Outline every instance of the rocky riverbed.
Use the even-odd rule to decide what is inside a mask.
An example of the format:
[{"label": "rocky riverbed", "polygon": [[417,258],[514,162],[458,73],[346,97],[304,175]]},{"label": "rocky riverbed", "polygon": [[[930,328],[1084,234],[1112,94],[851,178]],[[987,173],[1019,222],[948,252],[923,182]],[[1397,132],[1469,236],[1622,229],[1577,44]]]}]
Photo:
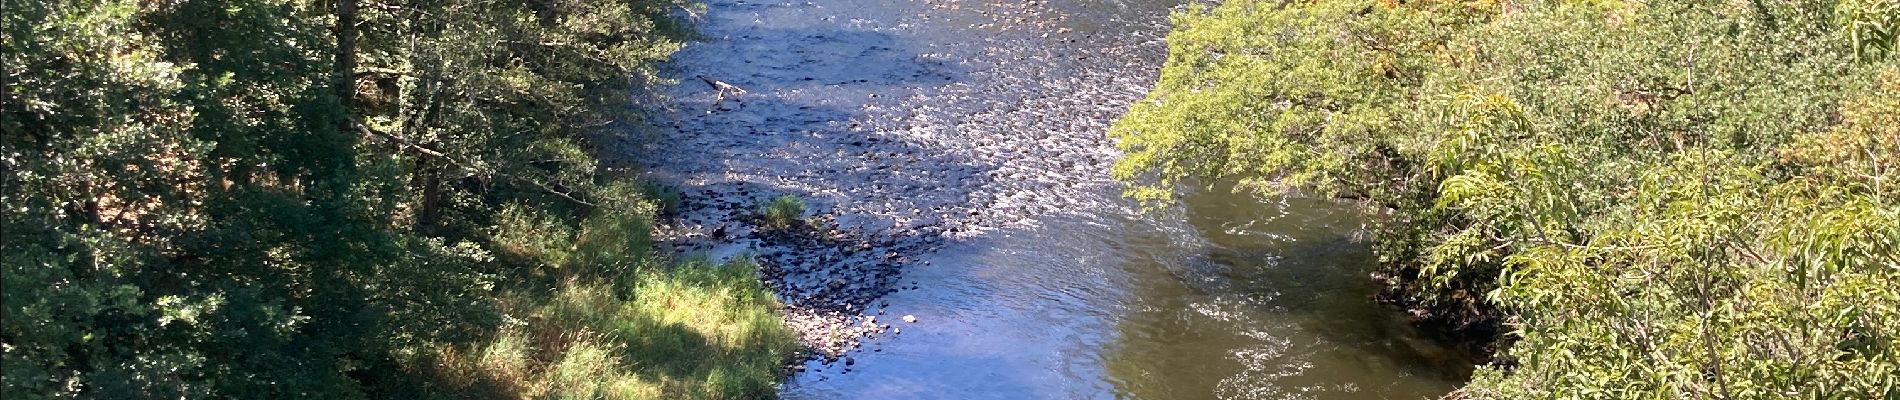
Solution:
[{"label": "rocky riverbed", "polygon": [[[681,81],[667,88],[669,111],[650,115],[657,131],[632,152],[652,179],[682,188],[686,202],[657,235],[685,253],[757,259],[761,275],[783,299],[786,322],[800,332],[813,357],[794,364],[780,395],[793,399],[982,398],[1356,399],[1436,397],[1450,390],[1440,361],[1395,312],[1369,301],[1377,286],[1365,278],[1373,259],[1363,244],[1348,239],[1361,225],[1355,210],[1325,201],[1273,201],[1222,193],[1189,194],[1181,207],[1159,214],[1137,214],[1108,173],[1118,154],[1103,133],[1115,118],[1150,87],[1165,54],[1166,17],[1180,0],[979,1],[975,0],[822,0],[783,2],[710,0],[695,22],[703,38],[678,53],[667,74]],[[757,212],[759,205],[784,194],[806,199],[805,223],[769,228]],[[746,91],[715,106],[718,90],[699,75]]]},{"label": "rocky riverbed", "polygon": [[[671,110],[651,117],[660,130],[639,153],[653,179],[682,188],[686,199],[677,217],[661,229],[660,238],[688,253],[756,257],[763,276],[786,304],[785,316],[820,358],[850,362],[848,354],[863,337],[930,328],[930,321],[902,322],[906,310],[887,310],[879,297],[917,285],[904,278],[906,270],[928,266],[918,257],[956,241],[1011,227],[1034,226],[1043,217],[1072,213],[1131,213],[1124,201],[1099,195],[1114,188],[1106,173],[1118,153],[1103,135],[1107,125],[1150,87],[1164,50],[1159,38],[1165,31],[1160,12],[1126,13],[1145,17],[1138,21],[1113,19],[1116,13],[1090,12],[1091,19],[1069,18],[1074,9],[1102,4],[944,0],[897,2],[842,0],[776,2],[713,0],[694,22],[704,37],[678,54],[668,73],[680,82],[668,89]],[[794,195],[809,202],[808,224],[786,229],[766,229],[753,217],[759,204],[780,195]],[[717,90],[695,76],[725,82],[746,92],[716,103]]]}]

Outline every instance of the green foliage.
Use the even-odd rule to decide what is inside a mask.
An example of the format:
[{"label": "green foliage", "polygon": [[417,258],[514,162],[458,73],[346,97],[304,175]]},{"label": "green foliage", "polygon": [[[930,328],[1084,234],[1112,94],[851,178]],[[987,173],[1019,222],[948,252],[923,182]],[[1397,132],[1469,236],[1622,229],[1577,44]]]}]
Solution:
[{"label": "green foliage", "polygon": [[504,207],[496,217],[495,232],[491,235],[498,249],[515,256],[538,261],[545,265],[558,267],[567,263],[568,256],[574,249],[574,241],[575,233],[571,223],[561,220],[547,211],[515,204],[511,204]]},{"label": "green foliage", "polygon": [[659,215],[672,215],[677,213],[684,200],[684,194],[678,187],[657,183],[650,182],[644,185],[645,194],[647,198],[653,199]]},{"label": "green foliage", "polygon": [[1856,56],[1864,60],[1874,60],[1893,56],[1900,45],[1900,1],[1888,0],[1843,0],[1838,10],[1841,20],[1854,47]]},{"label": "green foliage", "polygon": [[[633,123],[632,89],[654,82],[653,64],[678,48],[679,27],[664,15],[687,4],[670,0],[442,1],[408,2],[0,0],[0,69],[6,85],[0,92],[0,224],[0,355],[0,398],[413,397],[453,385],[448,395],[531,396],[543,388],[671,368],[702,376],[641,397],[760,391],[778,369],[755,358],[645,357],[637,349],[544,347],[540,337],[518,338],[519,321],[545,312],[525,300],[558,288],[586,291],[593,306],[655,315],[659,295],[718,305],[726,314],[702,314],[707,321],[750,327],[733,354],[781,354],[792,341],[776,332],[764,288],[731,282],[739,273],[700,279],[702,264],[670,268],[649,241],[654,202],[624,176],[601,172],[593,150],[614,121]],[[536,372],[459,385],[432,360],[473,348]],[[600,344],[677,334],[661,329],[558,325],[587,332],[553,332],[572,337],[614,332]],[[546,359],[577,359],[560,374],[541,374]],[[694,321],[690,329],[710,338],[729,334]],[[597,359],[632,359],[602,370]],[[744,301],[690,295],[709,290]]]},{"label": "green foliage", "polygon": [[804,200],[796,196],[790,195],[780,195],[758,206],[758,213],[763,222],[763,226],[770,228],[785,228],[797,226],[803,223],[803,219],[806,212],[806,204]]},{"label": "green foliage", "polygon": [[462,351],[447,347],[434,352],[426,364],[453,398],[471,396],[597,399],[746,399],[770,397],[776,389],[779,367],[799,350],[792,334],[775,312],[779,304],[753,275],[757,267],[744,258],[721,265],[693,259],[668,271],[653,269],[639,271],[623,290],[606,281],[586,279],[566,280],[552,291],[523,291],[507,296],[507,313],[521,318],[488,343]]},{"label": "green foliage", "polygon": [[1116,176],[1141,183],[1129,193],[1147,200],[1165,199],[1177,183],[1239,177],[1247,190],[1357,198],[1390,217],[1378,219],[1374,239],[1398,290],[1442,318],[1508,321],[1515,341],[1502,358],[1517,361],[1483,370],[1462,394],[1482,398],[1880,398],[1900,396],[1895,342],[1900,339],[1900,226],[1892,172],[1899,154],[1897,65],[1890,59],[1891,4],[1877,1],[1635,2],[1610,1],[1410,2],[1344,1],[1297,2],[1239,1],[1178,14],[1169,60],[1156,90],[1111,130],[1127,151]]},{"label": "green foliage", "polygon": [[657,81],[652,65],[677,49],[679,31],[662,16],[688,4],[672,0],[611,1],[591,0],[481,2],[465,0],[430,0],[397,7],[363,7],[362,57],[354,79],[362,121],[382,143],[397,147],[411,165],[413,191],[421,195],[414,219],[425,226],[457,204],[445,200],[468,185],[454,184],[467,179],[504,185],[511,189],[554,196],[556,201],[592,203],[587,189],[595,184],[598,167],[593,153],[595,134],[615,121],[638,122],[628,86],[641,87]]},{"label": "green foliage", "polygon": [[[374,313],[388,297],[363,289],[375,283],[428,286],[460,276],[412,275],[396,265],[412,237],[367,228],[369,211],[346,190],[357,179],[351,137],[326,124],[339,110],[326,89],[330,70],[307,49],[275,45],[284,42],[322,43],[327,26],[312,22],[301,5],[251,2],[187,2],[147,8],[134,1],[4,2],[5,101],[0,101],[0,158],[4,159],[5,277],[4,309],[5,397],[40,395],[273,397],[337,387],[365,351],[378,351],[363,339],[397,323]],[[463,282],[441,282],[442,292],[456,290]]]}]

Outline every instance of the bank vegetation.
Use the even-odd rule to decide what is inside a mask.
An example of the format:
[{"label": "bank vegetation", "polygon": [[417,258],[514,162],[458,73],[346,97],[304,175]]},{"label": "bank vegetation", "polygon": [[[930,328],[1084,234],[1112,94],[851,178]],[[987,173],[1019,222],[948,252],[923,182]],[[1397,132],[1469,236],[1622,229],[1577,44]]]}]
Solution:
[{"label": "bank vegetation", "polygon": [[686,29],[670,16],[695,5],[669,0],[52,0],[0,0],[4,80],[0,101],[0,166],[4,166],[0,285],[0,398],[751,398],[769,396],[795,344],[750,265],[671,260],[650,242],[649,229],[678,191],[640,184],[627,171],[606,167],[600,155],[639,123],[640,93],[658,81],[652,67],[679,48]]},{"label": "bank vegetation", "polygon": [[1900,399],[1900,109],[1900,3],[1889,0],[1712,0],[1664,1],[1582,0],[1235,0],[1178,12],[1159,86],[1111,130],[1127,154],[1115,171],[1137,199],[1164,201],[1185,183],[1240,179],[1242,189],[1265,194],[1334,197],[1364,203],[1390,299],[1412,308],[1420,323],[1477,344],[1469,349],[1490,361],[1458,395],[1474,398]]}]

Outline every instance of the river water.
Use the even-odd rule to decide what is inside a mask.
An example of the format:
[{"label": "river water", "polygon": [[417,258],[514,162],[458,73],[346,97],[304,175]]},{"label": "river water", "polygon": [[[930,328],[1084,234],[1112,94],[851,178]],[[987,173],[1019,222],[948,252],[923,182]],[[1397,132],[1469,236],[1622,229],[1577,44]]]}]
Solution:
[{"label": "river water", "polygon": [[[823,341],[825,323],[850,326],[869,314],[899,330],[869,335],[836,359],[812,359],[786,381],[782,394],[791,399],[989,398],[1310,399],[1431,398],[1451,391],[1465,365],[1410,330],[1397,311],[1374,304],[1368,247],[1351,239],[1363,224],[1354,209],[1337,203],[1305,199],[1265,200],[1213,190],[1187,195],[1178,206],[1145,214],[1123,199],[1107,173],[1117,154],[1103,131],[1151,86],[1165,53],[1166,17],[1180,2],[1156,0],[828,0],[792,1],[712,0],[692,18],[705,37],[678,53],[666,72],[682,82],[669,88],[672,110],[653,117],[660,131],[642,152],[649,175],[684,188],[690,201],[660,237],[720,256],[760,254],[796,325]],[[830,239],[789,247],[755,234],[742,214],[752,204],[783,193],[809,200],[814,214],[839,226]],[[697,75],[737,85],[747,92],[715,107],[713,91]]]},{"label": "river water", "polygon": [[923,289],[898,292],[887,297],[895,308],[916,314],[927,325],[871,341],[848,372],[835,363],[794,376],[784,391],[787,398],[1130,398],[1157,399],[1411,399],[1436,397],[1454,389],[1458,358],[1414,334],[1393,310],[1375,305],[1369,297],[1376,289],[1366,276],[1372,261],[1364,245],[1350,240],[1359,223],[1350,209],[1319,201],[1262,202],[1244,195],[1204,194],[1187,197],[1184,215],[1146,217],[1066,217],[1037,228],[1016,229],[947,247],[934,258],[933,267],[912,270]]}]

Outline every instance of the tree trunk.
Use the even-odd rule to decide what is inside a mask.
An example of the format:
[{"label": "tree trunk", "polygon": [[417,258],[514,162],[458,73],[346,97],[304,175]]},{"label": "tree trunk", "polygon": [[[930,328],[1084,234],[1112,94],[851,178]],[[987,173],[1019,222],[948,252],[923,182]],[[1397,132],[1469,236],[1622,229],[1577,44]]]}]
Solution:
[{"label": "tree trunk", "polygon": [[334,31],[337,48],[335,56],[336,80],[336,93],[342,106],[344,129],[349,129],[354,115],[353,105],[355,93],[356,46],[356,15],[357,7],[356,0],[337,0],[335,13],[336,21]]},{"label": "tree trunk", "polygon": [[417,162],[417,170],[412,185],[420,187],[421,193],[420,205],[416,219],[416,228],[425,232],[434,227],[439,219],[441,202],[443,195],[441,176],[442,169],[440,164],[427,157],[418,157]]},{"label": "tree trunk", "polygon": [[[426,230],[435,227],[439,219],[443,192],[442,174],[446,167],[442,162],[418,154],[416,171],[417,179],[422,197],[417,222],[417,228]],[[440,104],[440,93],[435,85],[419,86],[426,89],[418,90],[428,94],[428,105],[420,115],[403,123],[403,129],[409,133],[412,139],[428,140],[434,116]],[[431,141],[431,145],[438,144]]]}]

